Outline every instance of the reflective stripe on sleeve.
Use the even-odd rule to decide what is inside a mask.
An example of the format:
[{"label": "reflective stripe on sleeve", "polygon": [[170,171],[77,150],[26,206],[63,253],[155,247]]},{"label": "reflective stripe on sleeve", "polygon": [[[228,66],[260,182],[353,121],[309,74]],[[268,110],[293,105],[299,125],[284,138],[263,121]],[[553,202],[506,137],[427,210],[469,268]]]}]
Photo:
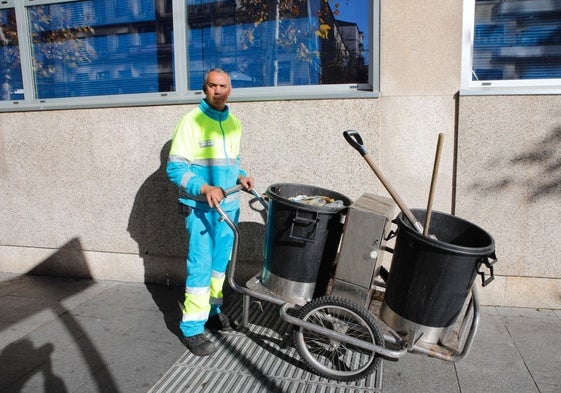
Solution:
[{"label": "reflective stripe on sleeve", "polygon": [[197,159],[193,160],[192,164],[201,166],[205,167],[218,166],[230,166],[235,165],[237,164],[236,159],[226,158],[208,158],[204,159]]}]

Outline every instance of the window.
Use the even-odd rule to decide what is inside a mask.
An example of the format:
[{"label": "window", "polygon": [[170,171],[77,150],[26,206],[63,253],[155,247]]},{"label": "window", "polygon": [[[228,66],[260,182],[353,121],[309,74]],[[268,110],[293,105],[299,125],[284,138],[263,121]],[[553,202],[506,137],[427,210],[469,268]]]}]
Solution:
[{"label": "window", "polygon": [[469,37],[469,42],[464,42],[462,77],[462,88],[527,87],[561,87],[561,0],[471,0],[465,2],[464,37]]},{"label": "window", "polygon": [[279,0],[273,8],[270,1],[235,0],[1,0],[0,5],[0,68],[3,92],[0,110],[13,110],[169,103],[199,101],[204,72],[217,66],[229,72],[236,91],[232,99],[245,100],[299,98],[377,97],[378,85],[378,56],[379,0],[354,0],[350,2],[338,2],[334,0]]},{"label": "window", "polygon": [[154,1],[100,1],[85,0],[55,4],[46,4],[27,7],[32,41],[32,59],[36,97],[42,99],[158,92],[174,91],[172,72],[171,42],[167,41],[163,30],[166,23],[171,23],[171,15],[167,17],[157,16]]},{"label": "window", "polygon": [[[218,66],[232,73],[233,87],[267,87],[288,85],[368,84],[367,60],[368,54],[363,41],[368,34],[368,22],[364,20],[360,28],[357,22],[358,13],[349,14],[354,21],[336,19],[345,11],[340,3],[315,0],[279,1],[274,9],[268,7],[270,2],[249,0],[212,2],[197,0],[186,0],[190,38],[189,74],[192,85],[201,85],[204,70]],[[372,2],[355,0],[353,5],[356,10],[367,10]]]},{"label": "window", "polygon": [[0,76],[2,85],[1,88],[1,100],[4,101],[18,100],[23,98],[23,87],[22,74],[18,41],[17,27],[15,9],[11,6],[10,8],[0,9],[0,69],[2,73]]}]

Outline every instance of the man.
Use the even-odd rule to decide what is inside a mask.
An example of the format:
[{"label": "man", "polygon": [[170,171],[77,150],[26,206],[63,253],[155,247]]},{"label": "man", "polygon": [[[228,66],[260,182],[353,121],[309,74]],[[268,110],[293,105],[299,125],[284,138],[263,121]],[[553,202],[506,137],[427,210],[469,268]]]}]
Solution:
[{"label": "man", "polygon": [[[211,330],[232,331],[228,318],[220,311],[223,296],[222,289],[233,243],[233,233],[226,223],[219,220],[219,214],[212,208],[219,205],[236,224],[239,217],[239,191],[226,197],[223,191],[240,183],[247,190],[253,189],[253,181],[240,166],[239,152],[242,127],[240,121],[230,113],[226,104],[231,92],[230,76],[222,69],[212,69],[206,74],[203,86],[205,97],[197,108],[184,115],[176,127],[171,146],[167,167],[168,178],[180,188],[179,204],[186,216],[185,220],[188,238],[188,252],[186,262],[187,273],[185,299],[180,327],[186,347],[195,355],[206,356],[215,351],[216,347],[204,333],[205,326]],[[206,202],[195,201],[188,196],[204,195]]]}]

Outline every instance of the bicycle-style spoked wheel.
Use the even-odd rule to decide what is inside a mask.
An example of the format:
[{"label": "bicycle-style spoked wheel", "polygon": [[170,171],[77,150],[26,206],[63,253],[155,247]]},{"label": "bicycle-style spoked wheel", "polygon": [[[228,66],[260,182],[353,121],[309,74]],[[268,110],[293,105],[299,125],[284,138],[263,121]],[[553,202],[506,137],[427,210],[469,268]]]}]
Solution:
[{"label": "bicycle-style spoked wheel", "polygon": [[[355,381],[366,377],[373,373],[379,366],[382,359],[377,353],[319,334],[302,327],[295,327],[293,335],[295,347],[300,355],[313,372],[321,376],[338,381]],[[315,325],[329,329],[339,334],[357,339],[380,346],[384,346],[384,339],[381,330],[374,317],[364,308],[345,298],[329,297],[322,297],[312,300],[299,310],[299,318]]]}]

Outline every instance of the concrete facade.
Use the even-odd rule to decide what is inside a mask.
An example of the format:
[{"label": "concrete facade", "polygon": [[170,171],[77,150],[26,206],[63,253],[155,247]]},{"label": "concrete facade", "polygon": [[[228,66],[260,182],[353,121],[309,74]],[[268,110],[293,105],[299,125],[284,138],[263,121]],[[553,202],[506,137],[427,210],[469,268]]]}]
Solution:
[{"label": "concrete facade", "polygon": [[[433,209],[456,214],[486,229],[495,239],[499,262],[495,265],[497,280],[480,292],[484,304],[495,305],[561,308],[561,265],[558,260],[561,176],[559,172],[560,110],[561,99],[557,96],[460,96],[462,2],[416,2],[401,0],[381,4],[381,98],[255,102],[231,102],[231,108],[244,124],[242,159],[245,167],[256,179],[260,192],[273,183],[303,183],[333,189],[355,199],[366,192],[388,195],[368,165],[343,139],[342,130],[358,129],[375,161],[409,207],[426,207],[438,134],[446,133]],[[185,235],[176,204],[177,192],[165,177],[165,161],[174,126],[183,113],[193,108],[195,104],[140,107],[0,113],[0,185],[2,205],[0,212],[0,271],[14,273],[33,272],[138,282],[183,282],[184,276]],[[265,226],[258,205],[242,210],[240,260],[249,270],[260,267]]]}]

